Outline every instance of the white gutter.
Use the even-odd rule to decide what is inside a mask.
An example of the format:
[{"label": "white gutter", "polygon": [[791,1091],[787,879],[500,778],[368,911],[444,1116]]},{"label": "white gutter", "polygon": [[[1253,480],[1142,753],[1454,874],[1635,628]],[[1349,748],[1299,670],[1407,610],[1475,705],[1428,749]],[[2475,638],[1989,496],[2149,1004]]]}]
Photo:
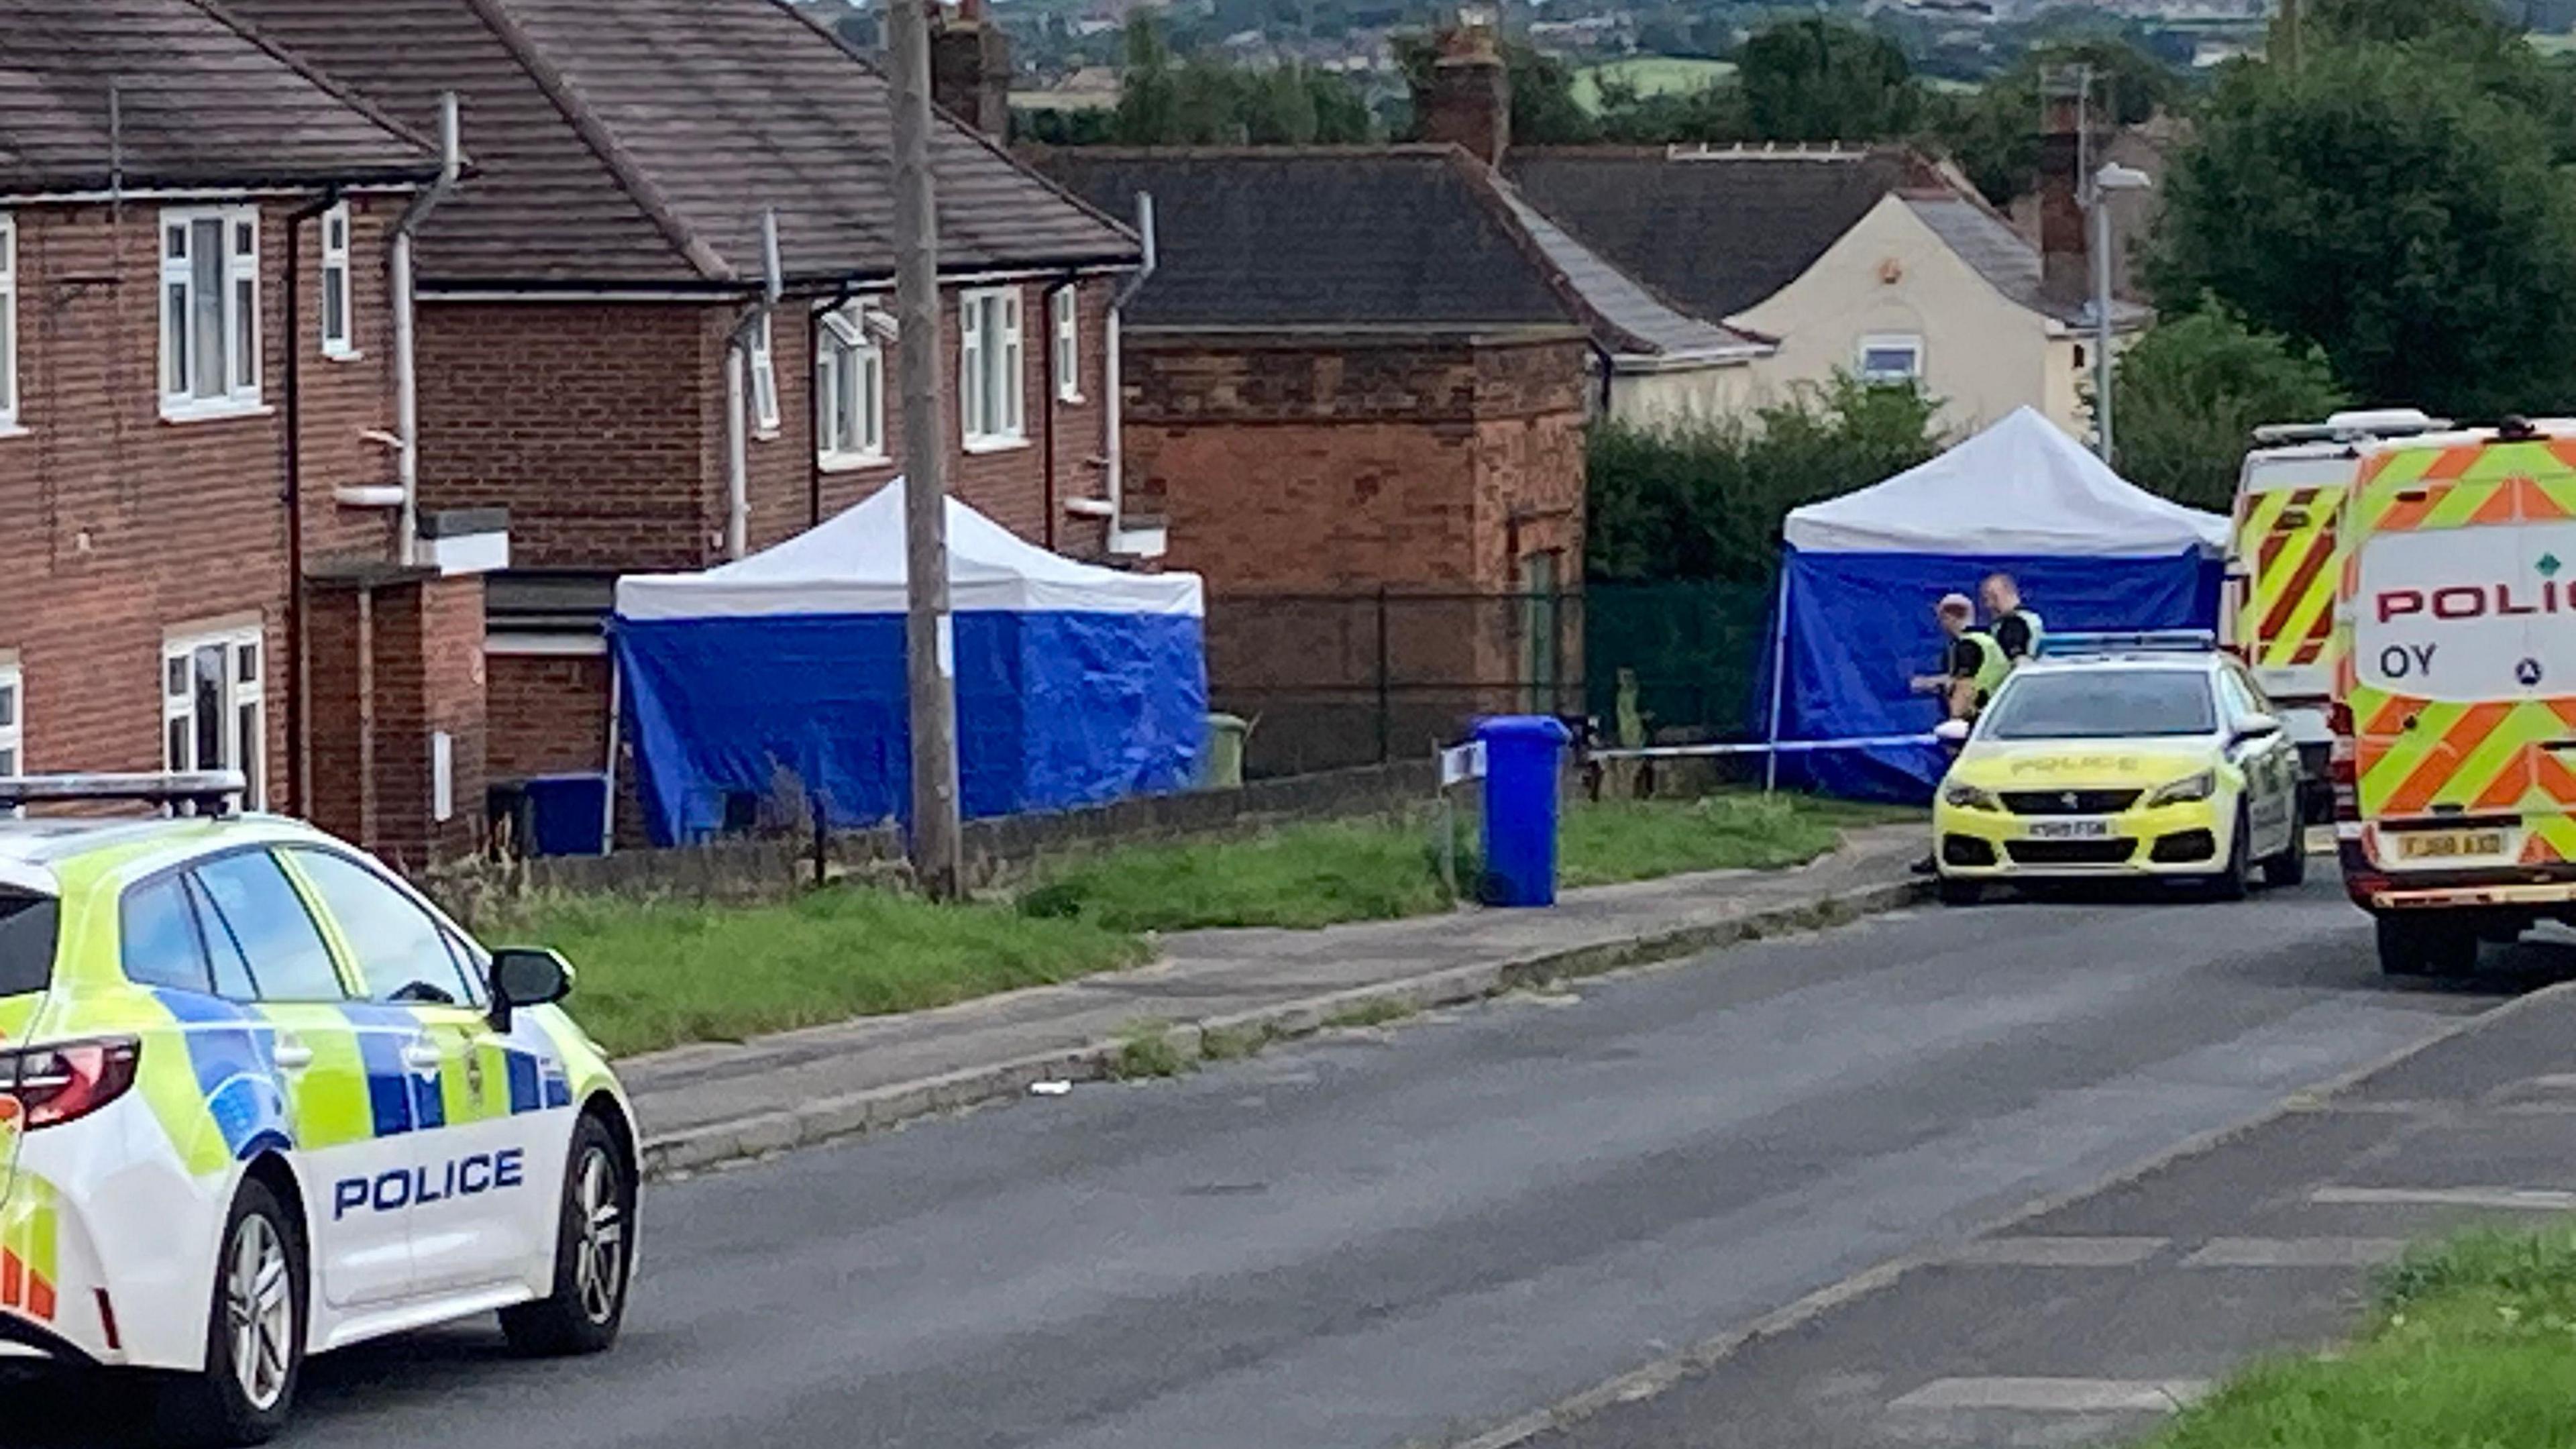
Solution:
[{"label": "white gutter", "polygon": [[1123,552],[1123,404],[1121,314],[1155,272],[1157,257],[1154,203],[1150,193],[1140,192],[1137,197],[1137,227],[1142,245],[1142,265],[1113,296],[1105,324],[1105,427],[1104,454],[1110,553]]},{"label": "white gutter", "polygon": [[[751,429],[747,377],[752,340],[784,292],[775,207],[764,210],[762,224],[764,287],[759,297],[745,305],[731,332],[726,352],[727,511],[724,546],[727,559],[740,560],[748,551],[748,440]],[[771,363],[774,378],[777,363],[773,352]]]},{"label": "white gutter", "polygon": [[[406,568],[416,564],[418,551],[418,457],[419,453],[413,241],[415,231],[456,185],[462,166],[458,95],[453,90],[440,96],[439,139],[441,162],[437,180],[414,198],[394,226],[390,261],[393,316],[397,454],[400,506],[397,534],[397,561]],[[290,345],[301,345],[301,339],[290,339]]]}]

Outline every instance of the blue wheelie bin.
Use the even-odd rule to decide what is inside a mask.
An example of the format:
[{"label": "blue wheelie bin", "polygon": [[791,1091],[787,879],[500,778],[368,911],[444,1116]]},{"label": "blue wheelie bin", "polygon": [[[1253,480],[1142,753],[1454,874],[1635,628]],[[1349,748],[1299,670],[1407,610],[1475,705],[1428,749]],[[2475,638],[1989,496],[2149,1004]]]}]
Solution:
[{"label": "blue wheelie bin", "polygon": [[1546,716],[1503,716],[1480,721],[1475,736],[1484,745],[1485,771],[1482,837],[1484,862],[1481,896],[1487,905],[1507,907],[1552,906],[1556,897],[1557,837],[1563,756],[1572,736],[1561,720]]}]

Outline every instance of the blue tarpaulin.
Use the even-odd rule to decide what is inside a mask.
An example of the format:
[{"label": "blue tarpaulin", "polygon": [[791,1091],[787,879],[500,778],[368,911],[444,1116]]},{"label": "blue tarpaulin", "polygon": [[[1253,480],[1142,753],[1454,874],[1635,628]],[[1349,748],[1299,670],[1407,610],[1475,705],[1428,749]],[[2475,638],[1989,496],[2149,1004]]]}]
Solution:
[{"label": "blue tarpaulin", "polygon": [[[906,694],[902,487],[899,481],[821,526],[761,554],[700,574],[624,578],[611,627],[628,738],[634,741],[650,834],[661,845],[704,837],[724,825],[729,798],[766,799],[790,790],[819,803],[829,824],[855,828],[909,815],[908,699]],[[962,810],[970,818],[1082,806],[1186,785],[1204,748],[1207,701],[1200,580],[1193,574],[1129,574],[1072,562],[1021,541],[953,499],[948,504]]]},{"label": "blue tarpaulin", "polygon": [[[1910,691],[1911,678],[1940,672],[1944,653],[1932,606],[1946,593],[1974,594],[1989,573],[2011,573],[2050,632],[2215,627],[2223,564],[2225,519],[2183,508],[2130,486],[2043,417],[2026,409],[1931,462],[1883,484],[1792,513],[1772,621],[1775,652],[1766,658],[1758,686],[1761,715],[1780,740],[1824,740],[1928,732],[1943,716],[1937,699]],[[1841,796],[1912,803],[1927,802],[1947,763],[1939,748],[1902,746],[1781,756],[1780,781]],[[1775,663],[1781,664],[1778,717],[1770,719]]]}]

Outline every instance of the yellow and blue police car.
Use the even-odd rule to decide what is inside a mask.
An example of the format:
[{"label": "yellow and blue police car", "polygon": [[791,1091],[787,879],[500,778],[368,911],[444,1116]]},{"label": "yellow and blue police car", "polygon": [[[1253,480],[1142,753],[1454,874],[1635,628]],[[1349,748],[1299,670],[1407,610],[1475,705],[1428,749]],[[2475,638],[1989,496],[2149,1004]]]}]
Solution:
[{"label": "yellow and blue police car", "polygon": [[2175,878],[2204,885],[2223,898],[2242,897],[2257,869],[2269,884],[2293,885],[2304,879],[2306,848],[2297,810],[2299,764],[2296,749],[2248,671],[2204,632],[2056,635],[2000,685],[1972,729],[1948,728],[1960,751],[1939,788],[1933,814],[1940,888],[1945,901],[1970,904],[1995,882],[2120,877]]},{"label": "yellow and blue police car", "polygon": [[364,853],[290,819],[225,814],[239,775],[0,778],[0,805],[117,798],[201,813],[151,818],[0,818],[0,1354],[166,1372],[167,1417],[193,1437],[258,1444],[283,1427],[306,1355],[487,1311],[522,1351],[560,1355],[605,1350],[620,1330],[636,1239],[637,1141],[630,1109],[602,1054],[559,1008],[571,971],[552,951],[485,948]]}]

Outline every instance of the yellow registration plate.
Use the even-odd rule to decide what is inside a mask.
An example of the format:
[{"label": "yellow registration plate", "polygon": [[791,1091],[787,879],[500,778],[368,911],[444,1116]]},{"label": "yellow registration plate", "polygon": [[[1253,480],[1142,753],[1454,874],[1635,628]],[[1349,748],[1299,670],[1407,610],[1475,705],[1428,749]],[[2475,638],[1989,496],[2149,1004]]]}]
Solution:
[{"label": "yellow registration plate", "polygon": [[2399,857],[2404,860],[2435,860],[2498,856],[2508,853],[2508,833],[2500,829],[2405,832],[2396,836]]}]

